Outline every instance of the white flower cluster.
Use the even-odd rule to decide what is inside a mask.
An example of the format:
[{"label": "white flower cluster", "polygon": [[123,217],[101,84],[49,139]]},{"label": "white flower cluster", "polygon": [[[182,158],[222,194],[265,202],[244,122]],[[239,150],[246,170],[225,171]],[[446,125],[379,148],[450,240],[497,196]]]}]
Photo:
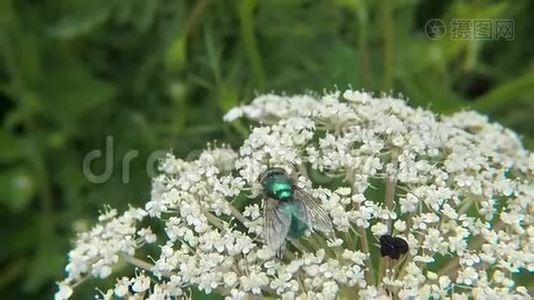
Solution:
[{"label": "white flower cluster", "polygon": [[[228,121],[243,117],[258,123],[237,153],[227,148],[208,149],[196,161],[188,162],[169,155],[161,163],[161,175],[154,179],[151,198],[144,209],[132,208],[121,216],[108,209],[94,229],[80,236],[69,256],[66,279],[59,283],[58,299],[70,297],[73,287],[87,276],[109,277],[114,266],[122,259],[145,271],[136,271],[136,276],[119,278],[114,288],[102,293],[102,298],[127,297],[165,299],[175,296],[187,297],[192,287],[209,294],[214,292],[232,299],[244,299],[251,295],[270,295],[285,299],[387,298],[530,299],[527,288],[515,284],[513,274],[534,272],[534,156],[523,148],[516,134],[474,112],[462,112],[449,117],[438,116],[426,110],[409,108],[403,100],[386,97],[375,98],[366,93],[349,90],[319,97],[266,95],[256,98],[250,105],[234,108],[224,117]],[[263,217],[258,176],[271,167],[283,167],[295,177],[299,186],[320,201],[330,216],[335,229],[335,236],[328,240],[315,232],[289,244],[282,260],[263,243]],[[398,259],[380,255],[379,238],[385,234],[408,242],[409,251]],[[150,263],[140,256],[141,248],[148,243],[160,244],[159,257],[152,257]],[[142,220],[157,224],[165,231],[156,236],[149,228],[140,226]]]}]

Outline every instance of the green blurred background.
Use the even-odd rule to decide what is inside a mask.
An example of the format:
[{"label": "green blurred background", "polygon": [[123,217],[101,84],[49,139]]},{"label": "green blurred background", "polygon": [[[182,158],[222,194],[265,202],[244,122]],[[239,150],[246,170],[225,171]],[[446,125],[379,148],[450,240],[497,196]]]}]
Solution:
[{"label": "green blurred background", "polygon": [[[534,92],[534,1],[481,1],[339,0],[333,1],[289,0],[195,1],[173,0],[0,0],[0,206],[0,294],[2,298],[50,298],[55,288],[54,281],[61,280],[69,248],[76,232],[94,224],[98,212],[106,203],[123,210],[128,204],[141,205],[149,198],[150,179],[145,169],[147,158],[156,150],[173,150],[178,156],[187,157],[205,147],[208,141],[217,140],[237,147],[247,131],[247,124],[224,124],[221,117],[231,107],[249,101],[257,94],[271,91],[291,93],[343,89],[349,86],[370,91],[394,91],[410,98],[410,105],[428,107],[441,114],[472,107],[517,131],[531,150],[534,145]],[[450,32],[440,39],[432,39],[425,35],[425,23],[436,17],[449,26],[452,19],[512,19],[516,28],[513,40],[454,40]],[[113,175],[102,184],[91,183],[82,173],[82,160],[89,151],[106,148],[106,135],[113,138]],[[130,180],[123,183],[121,167],[122,157],[133,149],[140,153],[132,162]],[[102,157],[94,162],[91,169],[98,174],[105,170],[105,162]],[[93,290],[89,286],[80,298],[88,299]]]}]

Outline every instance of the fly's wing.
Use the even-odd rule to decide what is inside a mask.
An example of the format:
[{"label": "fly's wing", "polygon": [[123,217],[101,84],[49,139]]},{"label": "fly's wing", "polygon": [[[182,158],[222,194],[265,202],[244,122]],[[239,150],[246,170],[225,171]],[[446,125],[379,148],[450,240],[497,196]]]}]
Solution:
[{"label": "fly's wing", "polygon": [[295,185],[294,186],[294,199],[298,202],[299,206],[299,212],[297,215],[298,218],[305,223],[311,228],[322,232],[326,234],[332,233],[333,227],[332,222],[329,216],[327,211],[323,208],[319,200],[316,199]]},{"label": "fly's wing", "polygon": [[266,198],[264,202],[264,224],[263,229],[264,233],[264,237],[266,244],[270,246],[274,250],[279,250],[283,246],[284,242],[289,230],[291,222],[291,214],[284,209],[285,203],[275,200],[271,198]]}]

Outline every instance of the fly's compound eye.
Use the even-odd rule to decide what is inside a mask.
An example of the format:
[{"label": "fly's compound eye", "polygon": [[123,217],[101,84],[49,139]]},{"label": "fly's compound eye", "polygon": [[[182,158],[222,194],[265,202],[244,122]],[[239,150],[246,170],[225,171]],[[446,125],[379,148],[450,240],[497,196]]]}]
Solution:
[{"label": "fly's compound eye", "polygon": [[258,178],[258,182],[263,184],[266,179],[275,175],[281,175],[288,176],[287,172],[282,168],[277,167],[275,168],[271,168],[266,171],[259,176]]}]

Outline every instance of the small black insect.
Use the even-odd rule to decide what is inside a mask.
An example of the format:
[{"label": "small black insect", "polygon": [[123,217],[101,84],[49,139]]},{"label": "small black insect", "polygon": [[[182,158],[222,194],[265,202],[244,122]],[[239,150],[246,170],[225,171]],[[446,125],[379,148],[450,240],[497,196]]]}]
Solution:
[{"label": "small black insect", "polygon": [[382,257],[388,256],[394,259],[399,259],[401,255],[407,253],[409,249],[408,243],[404,239],[386,234],[380,237],[379,241],[381,246],[380,251]]}]

